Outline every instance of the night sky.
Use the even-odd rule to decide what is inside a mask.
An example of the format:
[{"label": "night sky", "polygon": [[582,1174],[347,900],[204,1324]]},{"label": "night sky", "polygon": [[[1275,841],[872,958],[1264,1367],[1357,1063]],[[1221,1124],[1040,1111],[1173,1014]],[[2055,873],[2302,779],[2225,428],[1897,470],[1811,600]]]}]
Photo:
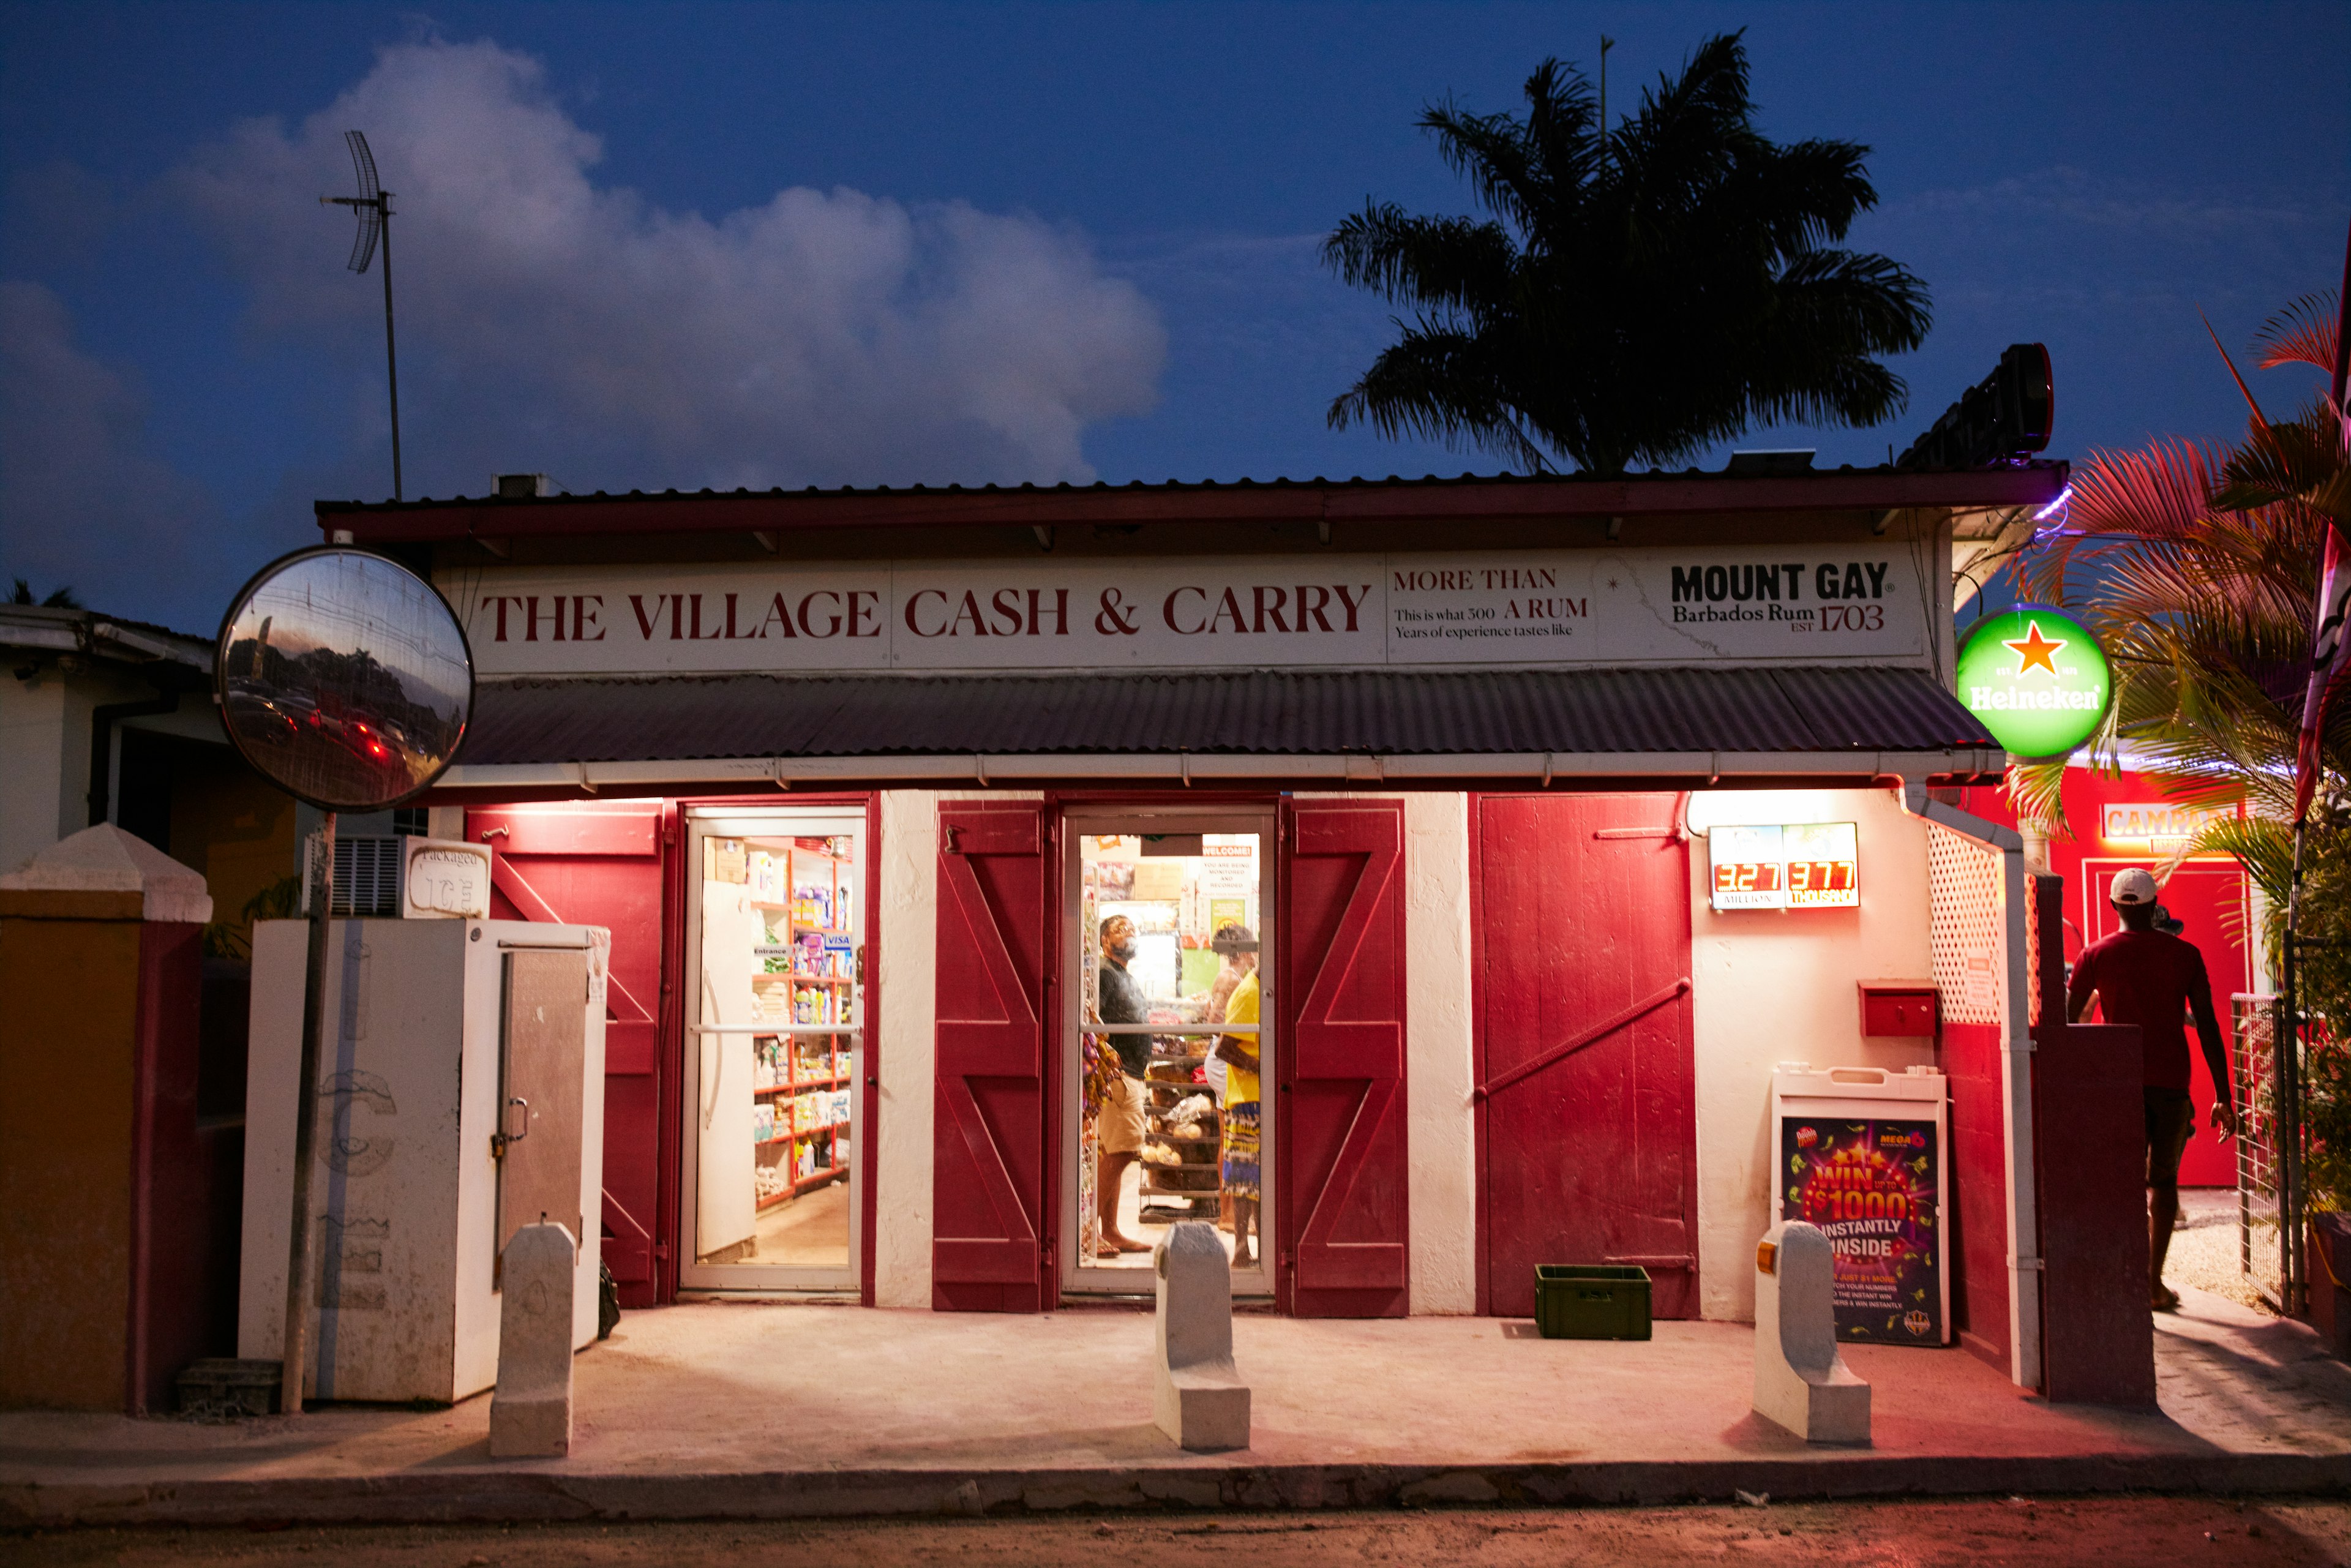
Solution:
[{"label": "night sky", "polygon": [[[2170,434],[2231,439],[2244,413],[2198,317],[2200,307],[2233,352],[2294,297],[2336,286],[2351,206],[2351,5],[0,5],[0,575],[73,587],[94,606],[209,633],[235,585],[269,555],[312,540],[311,499],[391,494],[379,280],[345,271],[352,220],[315,199],[352,189],[341,131],[364,129],[392,191],[407,494],[481,494],[496,471],[544,470],[570,490],[1492,472],[1496,458],[1328,432],[1322,412],[1385,341],[1387,308],[1321,269],[1319,238],[1369,194],[1432,213],[1471,208],[1412,120],[1431,99],[1506,110],[1545,54],[1593,65],[1606,27],[1613,112],[1713,31],[1746,26],[1765,133],[1862,141],[1882,200],[1849,241],[1911,266],[1932,287],[1937,324],[1924,350],[1896,363],[1912,389],[1908,411],[1875,431],[1753,431],[1737,445],[1818,445],[1823,464],[1885,462],[2015,340],[2045,340],[2056,365],[2058,456]],[[2285,370],[2251,377],[2266,402],[2298,406],[2316,379]]]}]

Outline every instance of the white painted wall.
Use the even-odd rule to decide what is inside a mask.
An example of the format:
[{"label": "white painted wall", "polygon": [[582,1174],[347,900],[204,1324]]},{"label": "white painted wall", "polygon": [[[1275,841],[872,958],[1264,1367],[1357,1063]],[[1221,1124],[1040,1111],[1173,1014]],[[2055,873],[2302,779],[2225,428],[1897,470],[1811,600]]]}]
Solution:
[{"label": "white painted wall", "polygon": [[934,1113],[937,800],[935,791],[883,790],[879,844],[882,876],[881,901],[874,924],[880,959],[881,998],[877,1015],[880,1060],[876,1173],[874,1246],[875,1305],[886,1308],[930,1308],[932,1298],[932,1146]]},{"label": "white painted wall", "polygon": [[[41,851],[88,826],[91,716],[99,705],[152,699],[155,689],[147,683],[102,667],[68,674],[47,663],[32,680],[0,679],[0,871],[13,870]],[[187,696],[183,708],[202,702],[204,714],[211,713],[208,700]]]},{"label": "white painted wall", "polygon": [[1039,800],[1041,792],[1000,790],[883,790],[880,845],[882,892],[874,925],[881,956],[879,1129],[876,1144],[875,1305],[927,1310],[932,1305],[933,1133],[935,1062],[936,848],[939,802],[960,800]]},{"label": "white painted wall", "polygon": [[1866,1040],[1861,1036],[1857,981],[1864,979],[1928,979],[1930,959],[1926,824],[1904,812],[1891,790],[1701,791],[1690,802],[1693,831],[1717,822],[1787,823],[1854,821],[1857,824],[1862,905],[1849,910],[1714,913],[1710,907],[1707,842],[1694,838],[1690,852],[1701,1314],[1707,1319],[1753,1320],[1752,1251],[1769,1224],[1771,1074],[1781,1061],[1896,1070],[1937,1061],[1931,1040]]},{"label": "white painted wall", "polygon": [[87,789],[88,728],[85,712],[79,765],[69,770],[65,751],[67,678],[51,667],[32,680],[0,679],[0,871],[14,870],[61,838],[62,806],[69,780],[76,789]]},{"label": "white painted wall", "polygon": [[1413,1314],[1473,1313],[1476,1301],[1477,1193],[1474,1131],[1468,798],[1459,793],[1416,793],[1405,797],[1406,922],[1406,1081],[1409,1154],[1409,1301]]}]

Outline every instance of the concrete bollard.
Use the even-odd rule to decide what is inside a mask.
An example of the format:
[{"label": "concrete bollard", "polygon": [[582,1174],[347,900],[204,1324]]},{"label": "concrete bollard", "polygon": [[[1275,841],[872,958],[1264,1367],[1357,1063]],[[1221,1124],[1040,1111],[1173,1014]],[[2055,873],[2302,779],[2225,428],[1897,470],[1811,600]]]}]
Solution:
[{"label": "concrete bollard", "polygon": [[502,1255],[501,1308],[497,1377],[490,1412],[490,1453],[494,1458],[561,1456],[568,1454],[571,1437],[573,1296],[577,1249],[569,1230],[560,1224],[544,1222],[519,1228]]},{"label": "concrete bollard", "polygon": [[1239,1381],[1232,1355],[1231,1266],[1215,1228],[1204,1222],[1186,1221],[1174,1225],[1155,1250],[1156,1303],[1155,1383],[1155,1423],[1186,1451],[1213,1451],[1248,1448],[1250,1431],[1250,1390]]},{"label": "concrete bollard", "polygon": [[1870,1385],[1857,1377],[1844,1362],[1836,1343],[1833,1288],[1834,1253],[1829,1238],[1816,1227],[1798,1220],[1777,1224],[1757,1249],[1754,1410],[1808,1442],[1863,1446],[1870,1443]]}]

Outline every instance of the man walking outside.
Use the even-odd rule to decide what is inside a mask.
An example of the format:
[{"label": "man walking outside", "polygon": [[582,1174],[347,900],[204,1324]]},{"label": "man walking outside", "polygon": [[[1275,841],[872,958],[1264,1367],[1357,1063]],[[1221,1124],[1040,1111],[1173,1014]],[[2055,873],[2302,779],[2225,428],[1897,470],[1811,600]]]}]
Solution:
[{"label": "man walking outside", "polygon": [[2161,1281],[2171,1235],[2179,1214],[2178,1174],[2186,1145],[2194,1129],[2194,1107],[2189,1094],[2190,1069],[2182,1013],[2190,1011],[2216,1092],[2210,1124],[2225,1138],[2237,1133],[2228,1063],[2203,958],[2195,945],[2157,928],[2158,888],[2150,873],[2133,867],[2116,875],[2109,895],[2125,929],[2087,948],[2074,968],[2068,989],[2068,1021],[2081,1021],[2095,997],[2105,1023],[2137,1026],[2141,1030],[2150,1215],[2151,1304],[2157,1311],[2177,1311],[2180,1298]]}]

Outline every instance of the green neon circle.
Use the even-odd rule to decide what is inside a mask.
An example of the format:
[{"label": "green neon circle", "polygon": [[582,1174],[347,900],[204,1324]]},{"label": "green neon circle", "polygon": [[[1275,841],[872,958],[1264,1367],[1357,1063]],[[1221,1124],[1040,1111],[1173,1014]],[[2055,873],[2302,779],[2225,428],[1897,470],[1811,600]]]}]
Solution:
[{"label": "green neon circle", "polygon": [[1955,684],[1958,698],[2007,751],[2021,758],[2038,759],[2067,755],[2095,733],[2112,698],[2111,673],[2102,651],[2091,633],[2065,613],[2043,608],[2022,606],[1978,622],[1961,650],[1956,663]]}]

